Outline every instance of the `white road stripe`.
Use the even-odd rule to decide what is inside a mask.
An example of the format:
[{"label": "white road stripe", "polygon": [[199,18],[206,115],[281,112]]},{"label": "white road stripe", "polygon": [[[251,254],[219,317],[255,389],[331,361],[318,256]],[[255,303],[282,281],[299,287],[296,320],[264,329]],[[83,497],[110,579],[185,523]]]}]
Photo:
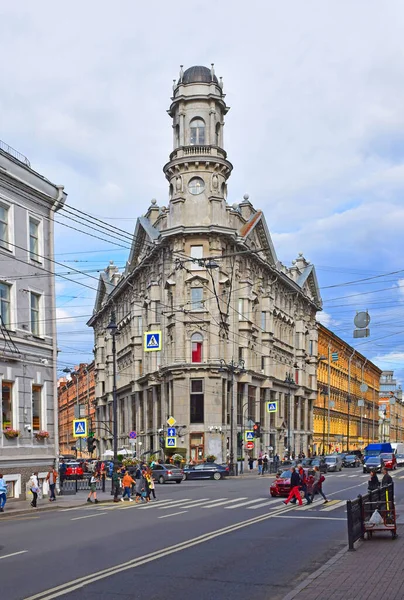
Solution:
[{"label": "white road stripe", "polygon": [[338,501],[330,506],[327,504],[323,509],[322,507],[321,512],[323,512],[327,511],[328,512],[334,510],[338,508],[346,505],[346,500],[340,500],[342,501]]},{"label": "white road stripe", "polygon": [[121,507],[122,506],[116,507],[120,510],[126,510],[132,508],[138,508],[136,509],[145,508],[150,508],[155,506],[156,504],[161,505],[165,505],[170,503],[173,501],[170,499],[165,499],[167,500],[157,501],[159,502],[153,501],[155,502],[151,501],[146,505],[145,503],[138,503],[134,502],[129,504],[129,506]]},{"label": "white road stripe", "polygon": [[[141,506],[138,507],[138,510],[150,510],[148,509],[159,507],[159,502],[154,503],[150,502],[151,503],[147,503],[147,505]],[[169,506],[175,506],[184,502],[191,501],[191,499],[183,499],[181,500],[171,501]],[[162,502],[160,502],[161,506]]]},{"label": "white road stripe", "polygon": [[[186,508],[190,507],[190,508],[198,504],[206,503],[206,501],[209,501],[209,498],[204,498],[206,499],[201,498],[190,502],[186,501],[177,504],[176,507]],[[160,510],[167,509],[171,509],[172,505],[173,504],[171,504],[161,507],[156,507]]]},{"label": "white road stripe", "polygon": [[85,519],[90,518],[107,514],[106,512],[99,512],[97,513],[88,515],[80,517],[78,517],[71,519],[73,521]]},{"label": "white road stripe", "polygon": [[259,500],[258,499],[254,499],[246,502],[242,502],[238,504],[236,504],[232,506],[226,506],[223,508],[228,509],[234,509],[240,507],[247,506],[247,505],[259,502]]},{"label": "white road stripe", "polygon": [[166,515],[164,515],[157,518],[161,519],[171,517],[186,513],[187,512],[189,511],[182,511],[180,512],[174,513]]},{"label": "white road stripe", "polygon": [[11,557],[22,554],[29,552],[25,550],[24,551],[20,551],[16,552],[6,555],[0,556],[0,560]]},{"label": "white road stripe", "polygon": [[227,500],[220,502],[216,501],[211,504],[210,505],[202,507],[205,509],[215,508],[222,505],[231,503],[238,502],[241,500],[246,500],[249,498],[245,497],[241,497],[243,498],[238,498],[231,500]]}]

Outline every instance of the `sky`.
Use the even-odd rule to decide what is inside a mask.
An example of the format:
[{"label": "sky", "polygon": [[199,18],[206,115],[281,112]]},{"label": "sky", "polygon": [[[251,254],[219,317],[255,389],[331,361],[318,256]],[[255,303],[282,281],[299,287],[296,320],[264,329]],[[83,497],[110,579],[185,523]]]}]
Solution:
[{"label": "sky", "polygon": [[[60,368],[92,360],[92,333],[85,324],[93,309],[98,272],[112,260],[123,268],[137,217],[145,213],[153,197],[161,205],[168,204],[168,188],[162,169],[172,148],[172,130],[168,113],[173,79],[178,78],[179,66],[215,64],[216,74],[222,76],[229,110],[224,131],[226,151],[235,168],[229,181],[229,203],[239,202],[247,192],[254,206],[264,211],[279,260],[288,265],[301,252],[315,265],[325,307],[318,319],[383,369],[394,369],[400,381],[404,380],[404,264],[401,245],[404,220],[404,48],[402,43],[404,4],[399,0],[382,3],[370,0],[291,0],[287,3],[261,0],[208,3],[197,0],[179,4],[156,0],[152,4],[123,0],[113,4],[104,0],[66,3],[21,1],[17,3],[0,3],[0,35],[3,51],[0,85],[0,139],[28,157],[33,168],[57,184],[64,184],[69,204],[129,233],[116,232],[115,245],[103,235],[72,221],[70,215],[59,215],[56,236],[57,279]],[[353,317],[360,310],[369,310],[371,337],[365,340],[353,340]]]}]

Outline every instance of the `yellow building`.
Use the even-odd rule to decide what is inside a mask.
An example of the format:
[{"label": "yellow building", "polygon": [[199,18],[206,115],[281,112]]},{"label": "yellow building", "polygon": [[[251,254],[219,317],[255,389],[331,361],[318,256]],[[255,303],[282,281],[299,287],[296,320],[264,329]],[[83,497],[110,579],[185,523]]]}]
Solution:
[{"label": "yellow building", "polygon": [[318,365],[317,370],[318,392],[314,407],[313,424],[313,453],[326,454],[336,451],[362,449],[369,443],[379,440],[379,400],[380,378],[383,371],[347,343],[322,325],[319,325],[318,338]]}]

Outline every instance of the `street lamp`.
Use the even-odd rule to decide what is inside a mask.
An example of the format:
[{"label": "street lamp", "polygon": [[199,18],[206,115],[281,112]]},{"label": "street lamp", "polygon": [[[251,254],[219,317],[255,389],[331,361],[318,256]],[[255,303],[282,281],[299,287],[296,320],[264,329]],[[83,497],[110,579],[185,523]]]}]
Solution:
[{"label": "street lamp", "polygon": [[291,386],[295,384],[295,382],[292,373],[287,373],[286,376],[285,381],[288,385],[288,392],[287,397],[288,395],[287,412],[287,458],[290,459],[291,453],[291,445],[290,441],[291,431],[290,425],[291,415],[291,409],[290,405],[291,401]]},{"label": "street lamp", "polygon": [[328,396],[328,392],[324,389],[319,394],[323,396],[323,431],[322,448],[324,456],[326,454],[325,449],[325,444],[326,424],[326,417],[325,419],[326,411],[326,397]]},{"label": "street lamp", "polygon": [[238,360],[237,362],[232,359],[228,364],[224,359],[220,359],[220,365],[219,372],[226,372],[231,374],[231,380],[230,378],[231,387],[230,392],[231,396],[230,417],[230,444],[229,467],[229,473],[230,477],[235,475],[234,468],[234,403],[234,377],[235,373],[245,373],[244,360]]},{"label": "street lamp", "polygon": [[106,329],[110,331],[112,339],[112,348],[113,370],[113,387],[112,391],[113,399],[113,456],[114,468],[117,464],[117,445],[118,441],[117,436],[117,399],[116,376],[116,336],[119,335],[118,327],[117,326],[114,312],[112,312],[110,322]]}]

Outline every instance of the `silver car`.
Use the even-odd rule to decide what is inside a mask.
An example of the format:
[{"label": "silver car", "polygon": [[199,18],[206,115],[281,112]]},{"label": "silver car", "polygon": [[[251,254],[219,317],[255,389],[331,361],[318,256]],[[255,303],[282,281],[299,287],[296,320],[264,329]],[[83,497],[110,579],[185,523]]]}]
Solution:
[{"label": "silver car", "polygon": [[154,464],[152,471],[153,478],[160,484],[164,484],[167,482],[174,481],[178,484],[182,482],[183,478],[183,471],[179,468],[173,465],[169,464]]},{"label": "silver car", "polygon": [[333,455],[331,456],[327,456],[326,455],[325,460],[327,467],[327,471],[329,472],[333,472],[342,471],[343,464],[341,456]]}]

